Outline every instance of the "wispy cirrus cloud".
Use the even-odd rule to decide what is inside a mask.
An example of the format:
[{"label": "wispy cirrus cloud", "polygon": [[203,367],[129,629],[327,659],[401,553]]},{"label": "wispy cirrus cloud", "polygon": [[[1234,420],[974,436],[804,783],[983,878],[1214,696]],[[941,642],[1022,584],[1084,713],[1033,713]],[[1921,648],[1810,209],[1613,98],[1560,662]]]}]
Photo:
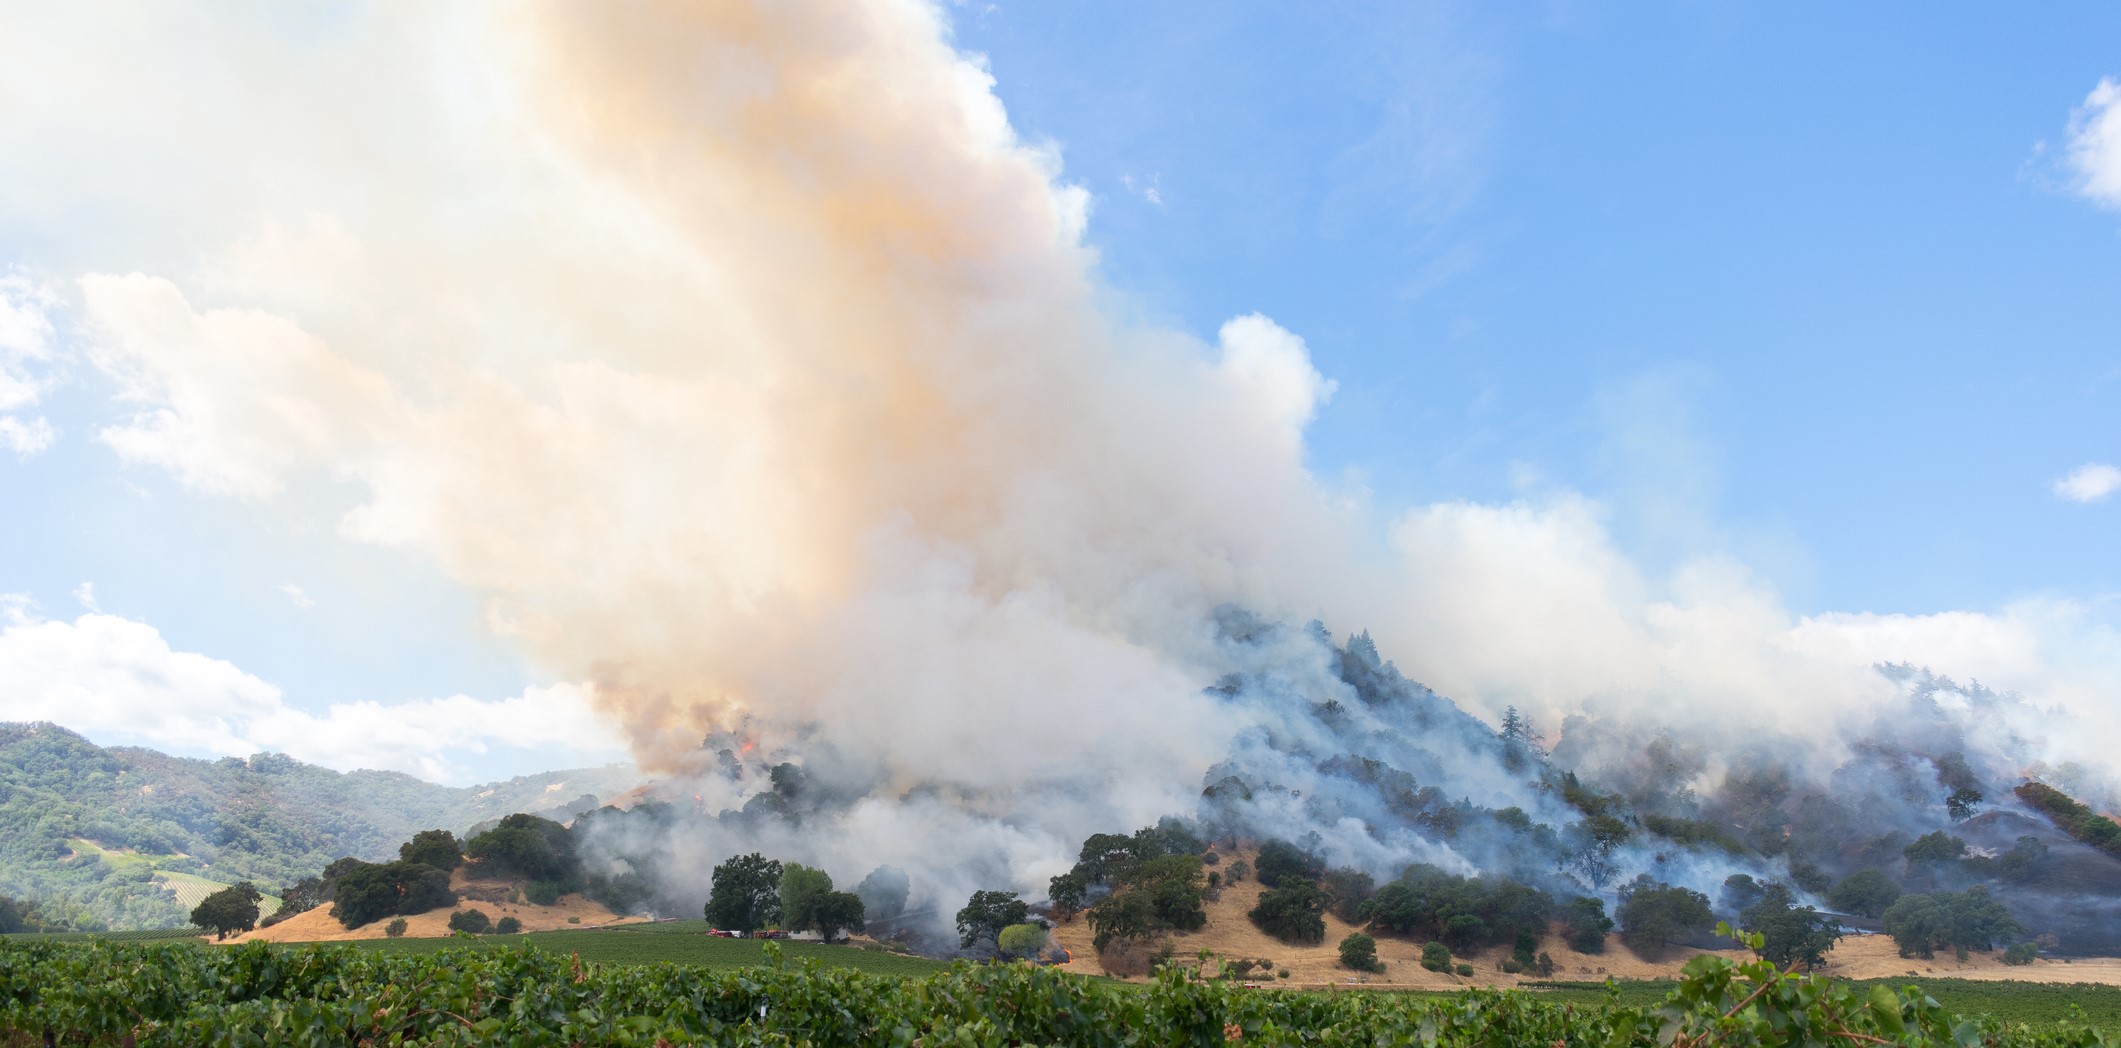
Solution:
[{"label": "wispy cirrus cloud", "polygon": [[2075,190],[2103,207],[2121,210],[2121,81],[2103,77],[2070,117],[2067,161],[2075,179]]}]

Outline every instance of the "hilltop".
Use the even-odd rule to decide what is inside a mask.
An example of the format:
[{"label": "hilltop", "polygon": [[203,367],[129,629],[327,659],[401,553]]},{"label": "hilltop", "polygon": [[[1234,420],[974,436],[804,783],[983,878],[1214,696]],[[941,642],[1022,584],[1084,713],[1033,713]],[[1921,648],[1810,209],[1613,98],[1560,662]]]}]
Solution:
[{"label": "hilltop", "polygon": [[563,818],[638,784],[640,776],[627,766],[556,771],[471,787],[445,787],[392,771],[333,771],[278,754],[208,760],[175,757],[144,748],[99,746],[70,730],[48,723],[0,723],[0,895],[34,899],[45,919],[83,928],[150,928],[182,925],[194,896],[245,879],[270,893],[345,856],[376,860],[393,857],[399,844],[421,829],[440,827],[460,832],[513,812],[558,812]]}]

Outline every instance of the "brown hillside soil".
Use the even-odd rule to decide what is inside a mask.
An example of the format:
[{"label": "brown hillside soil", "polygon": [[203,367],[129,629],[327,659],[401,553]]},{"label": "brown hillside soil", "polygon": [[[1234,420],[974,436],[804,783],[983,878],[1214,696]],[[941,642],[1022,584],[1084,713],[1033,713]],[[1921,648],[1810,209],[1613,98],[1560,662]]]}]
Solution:
[{"label": "brown hillside soil", "polygon": [[[1254,972],[1250,981],[1293,987],[1351,986],[1436,990],[1484,986],[1511,987],[1538,976],[1504,974],[1498,965],[1511,954],[1504,946],[1453,959],[1472,964],[1476,972],[1469,978],[1423,970],[1418,961],[1425,940],[1384,935],[1375,936],[1384,973],[1358,973],[1339,966],[1338,943],[1357,928],[1326,914],[1326,939],[1316,946],[1292,946],[1262,933],[1245,917],[1264,888],[1250,881],[1222,890],[1220,898],[1206,903],[1207,925],[1198,932],[1172,934],[1173,959],[1193,964],[1201,948],[1210,950],[1218,959],[1265,958],[1292,972],[1287,981]],[[1963,965],[1946,952],[1931,960],[1899,957],[1891,938],[1881,935],[1848,935],[1829,952],[1822,973],[1839,978],[1872,979],[1908,976],[2121,985],[2121,958],[2079,958],[2070,963],[2043,959],[2019,968],[2002,964],[2001,953],[1971,954]],[[1604,979],[1676,979],[1687,960],[1709,951],[1739,961],[1750,956],[1738,951],[1710,951],[1675,946],[1654,961],[1638,957],[1613,935],[1604,954],[1586,956],[1569,949],[1558,934],[1550,934],[1540,947],[1556,962],[1553,980],[1598,982]],[[1106,974],[1097,960],[1087,919],[1080,916],[1054,929],[1054,941],[1074,955],[1063,970],[1092,975]]]},{"label": "brown hillside soil", "polygon": [[[562,895],[553,906],[484,901],[474,895],[505,899],[510,889],[521,886],[507,881],[468,878],[464,868],[452,873],[451,885],[462,897],[456,905],[406,917],[408,938],[445,937],[451,934],[447,926],[451,912],[476,907],[497,923],[504,916],[516,917],[525,932],[589,928],[642,921],[641,917],[622,917],[578,894]],[[332,906],[324,906],[226,941],[325,942],[385,938],[389,917],[352,929],[345,929],[331,913]],[[578,923],[568,923],[570,917],[579,919]]]}]

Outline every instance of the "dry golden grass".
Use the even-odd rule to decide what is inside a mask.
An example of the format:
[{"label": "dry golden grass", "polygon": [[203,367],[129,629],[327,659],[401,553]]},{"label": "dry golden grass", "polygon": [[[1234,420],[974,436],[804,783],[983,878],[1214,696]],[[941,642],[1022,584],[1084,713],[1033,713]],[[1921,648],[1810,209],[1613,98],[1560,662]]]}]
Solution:
[{"label": "dry golden grass", "polygon": [[[622,917],[578,894],[567,894],[551,906],[537,906],[526,903],[488,902],[466,897],[454,906],[406,917],[408,938],[443,937],[451,934],[447,926],[451,912],[469,908],[482,910],[497,923],[503,916],[515,916],[525,932],[589,928],[644,920],[638,917]],[[328,904],[291,918],[286,921],[233,938],[229,942],[261,941],[278,942],[327,942],[385,938],[389,918],[346,930],[332,914]],[[454,872],[450,884],[461,894],[468,892],[506,894],[515,885],[505,881],[469,879],[464,868]]]}]

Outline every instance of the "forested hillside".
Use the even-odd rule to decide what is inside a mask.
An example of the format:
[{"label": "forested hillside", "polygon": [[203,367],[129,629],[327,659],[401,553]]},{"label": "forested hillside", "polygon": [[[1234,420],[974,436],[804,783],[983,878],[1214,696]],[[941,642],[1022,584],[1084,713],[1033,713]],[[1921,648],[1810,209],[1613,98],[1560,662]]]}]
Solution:
[{"label": "forested hillside", "polygon": [[557,810],[565,814],[636,785],[637,775],[627,767],[555,771],[477,787],[447,788],[394,772],[336,772],[273,753],[214,761],[172,757],[146,748],[103,748],[55,724],[0,723],[0,895],[34,900],[44,920],[80,927],[136,928],[181,925],[188,910],[166,884],[250,880],[269,890],[318,871],[340,856],[385,860],[417,830],[440,827],[459,831],[512,812]]}]

